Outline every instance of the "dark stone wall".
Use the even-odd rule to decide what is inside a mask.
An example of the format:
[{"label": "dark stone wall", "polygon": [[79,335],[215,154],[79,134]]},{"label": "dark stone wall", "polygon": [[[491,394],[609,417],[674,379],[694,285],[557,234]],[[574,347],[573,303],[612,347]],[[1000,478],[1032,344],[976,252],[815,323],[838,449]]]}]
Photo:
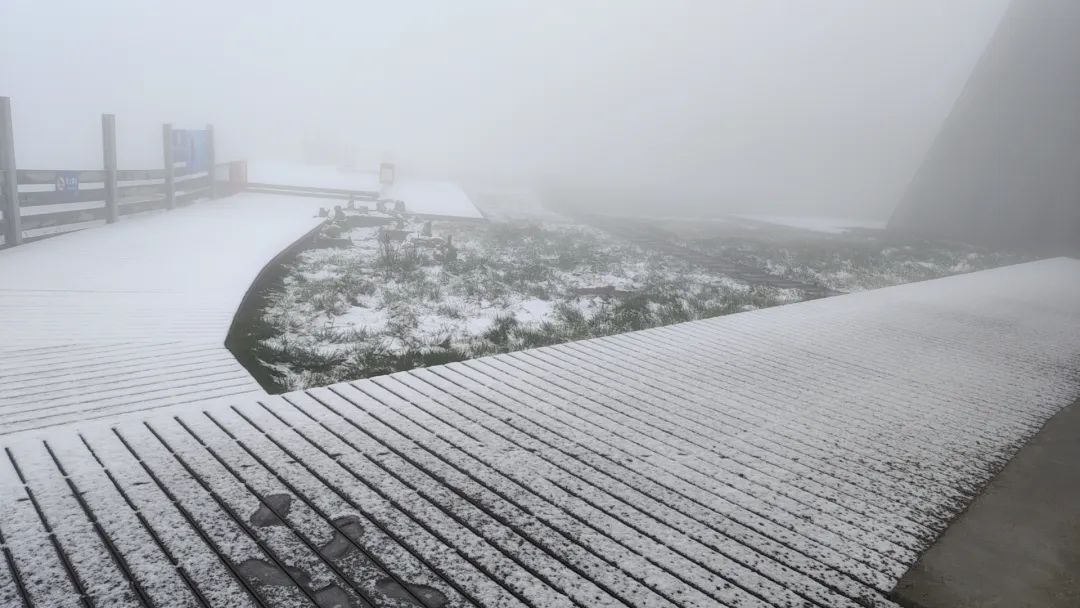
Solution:
[{"label": "dark stone wall", "polygon": [[955,239],[992,246],[1019,247],[1052,254],[1080,252],[1080,0],[1014,0],[891,219],[889,228],[925,236]]}]

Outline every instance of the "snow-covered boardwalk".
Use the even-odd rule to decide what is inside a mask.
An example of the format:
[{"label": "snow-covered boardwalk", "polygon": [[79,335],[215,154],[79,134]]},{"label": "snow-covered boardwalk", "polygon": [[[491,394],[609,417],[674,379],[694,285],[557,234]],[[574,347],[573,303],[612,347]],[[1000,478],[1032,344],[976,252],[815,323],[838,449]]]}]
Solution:
[{"label": "snow-covered boardwalk", "polygon": [[70,606],[571,606],[822,607],[892,606],[886,595],[917,555],[1021,444],[1080,392],[1080,261],[1059,259],[408,372],[294,394],[130,415],[112,424],[93,422],[0,437],[0,543],[0,605]]},{"label": "snow-covered boardwalk", "polygon": [[122,222],[0,251],[0,434],[124,412],[247,394],[255,396],[265,393],[223,345],[237,306],[261,269],[278,253],[318,225],[318,200],[277,196],[242,194],[216,201],[199,203],[169,212],[125,218]]},{"label": "snow-covered boardwalk", "polygon": [[393,185],[385,186],[380,184],[378,173],[373,171],[350,171],[331,166],[311,166],[291,163],[259,161],[248,163],[248,176],[250,181],[259,184],[275,184],[295,187],[334,188],[347,190],[380,192],[383,197],[403,200],[409,212],[425,216],[465,219],[483,219],[483,215],[461,187],[450,181],[398,178]]}]

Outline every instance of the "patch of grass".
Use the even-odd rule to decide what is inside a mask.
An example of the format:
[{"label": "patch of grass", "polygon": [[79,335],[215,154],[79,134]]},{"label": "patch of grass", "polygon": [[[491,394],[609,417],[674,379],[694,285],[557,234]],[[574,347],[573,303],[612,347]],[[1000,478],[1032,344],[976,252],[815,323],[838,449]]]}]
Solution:
[{"label": "patch of grass", "polygon": [[511,335],[518,326],[518,322],[516,318],[513,314],[499,314],[494,320],[491,326],[482,336],[483,339],[488,341],[498,347],[505,347]]},{"label": "patch of grass", "polygon": [[[625,242],[585,227],[530,223],[476,224],[436,222],[432,233],[454,243],[454,255],[448,256],[445,248],[379,237],[380,228],[367,227],[341,234],[354,240],[352,248],[308,250],[297,255],[265,297],[252,350],[282,389],[296,389],[536,347],[718,316],[790,302],[806,297],[798,292],[742,284],[678,259]],[[731,263],[810,283],[842,290],[887,285],[987,267],[1010,261],[1006,256],[943,244],[893,242],[874,236],[783,242],[737,236],[723,239],[698,237],[684,243]],[[405,225],[405,231],[419,232],[419,224]],[[351,326],[347,323],[368,323],[370,327]]]},{"label": "patch of grass", "polygon": [[317,347],[282,340],[274,346],[264,343],[260,358],[272,364],[286,363],[291,366],[316,373],[329,374],[344,362],[344,357],[337,353],[331,353]]},{"label": "patch of grass", "polygon": [[437,305],[436,312],[440,315],[453,319],[465,319],[465,312],[462,306],[451,303],[442,302]]},{"label": "patch of grass", "polygon": [[314,340],[331,344],[349,344],[367,341],[371,337],[368,331],[364,328],[355,328],[350,326],[342,327],[337,327],[328,324],[313,330],[311,336]]},{"label": "patch of grass", "polygon": [[533,326],[519,328],[513,332],[513,347],[503,352],[548,346],[586,337],[582,328],[564,325],[549,321],[545,321]]}]

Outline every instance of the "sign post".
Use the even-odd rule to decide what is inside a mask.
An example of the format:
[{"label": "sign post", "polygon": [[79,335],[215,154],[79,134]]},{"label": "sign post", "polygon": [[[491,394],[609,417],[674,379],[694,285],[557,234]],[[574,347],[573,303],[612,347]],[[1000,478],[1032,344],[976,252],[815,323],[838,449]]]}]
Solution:
[{"label": "sign post", "polygon": [[395,165],[392,163],[384,162],[380,164],[379,177],[380,184],[384,186],[389,186],[393,184],[395,180]]},{"label": "sign post", "polygon": [[206,132],[204,145],[207,162],[207,167],[210,192],[210,198],[213,199],[217,197],[215,167],[215,155],[214,134],[213,125],[208,124],[206,127]]},{"label": "sign post", "polygon": [[20,209],[18,197],[18,181],[15,161],[13,127],[10,98],[6,97],[0,97],[0,174],[4,176],[2,195],[4,228],[5,246],[14,246],[22,243],[22,235]]},{"label": "sign post", "polygon": [[103,142],[103,153],[105,176],[106,218],[107,223],[114,223],[118,217],[118,200],[116,147],[115,116],[111,114],[102,114]]},{"label": "sign post", "polygon": [[235,194],[241,192],[246,188],[247,180],[247,165],[246,161],[230,161],[229,167],[230,194]]},{"label": "sign post", "polygon": [[164,124],[162,129],[164,162],[164,170],[165,204],[166,208],[172,210],[175,206],[175,162],[173,152],[173,137],[171,124]]}]

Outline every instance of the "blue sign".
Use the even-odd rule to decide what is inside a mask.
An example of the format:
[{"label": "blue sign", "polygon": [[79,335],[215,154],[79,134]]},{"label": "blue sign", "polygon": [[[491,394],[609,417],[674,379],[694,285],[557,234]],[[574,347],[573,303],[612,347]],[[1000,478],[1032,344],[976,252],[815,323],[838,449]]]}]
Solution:
[{"label": "blue sign", "polygon": [[181,175],[208,171],[210,162],[209,138],[207,130],[172,130],[172,139],[173,161],[178,166],[177,173]]},{"label": "blue sign", "polygon": [[79,188],[79,171],[57,171],[55,181],[55,191],[60,194],[57,198],[62,201],[77,201]]}]

